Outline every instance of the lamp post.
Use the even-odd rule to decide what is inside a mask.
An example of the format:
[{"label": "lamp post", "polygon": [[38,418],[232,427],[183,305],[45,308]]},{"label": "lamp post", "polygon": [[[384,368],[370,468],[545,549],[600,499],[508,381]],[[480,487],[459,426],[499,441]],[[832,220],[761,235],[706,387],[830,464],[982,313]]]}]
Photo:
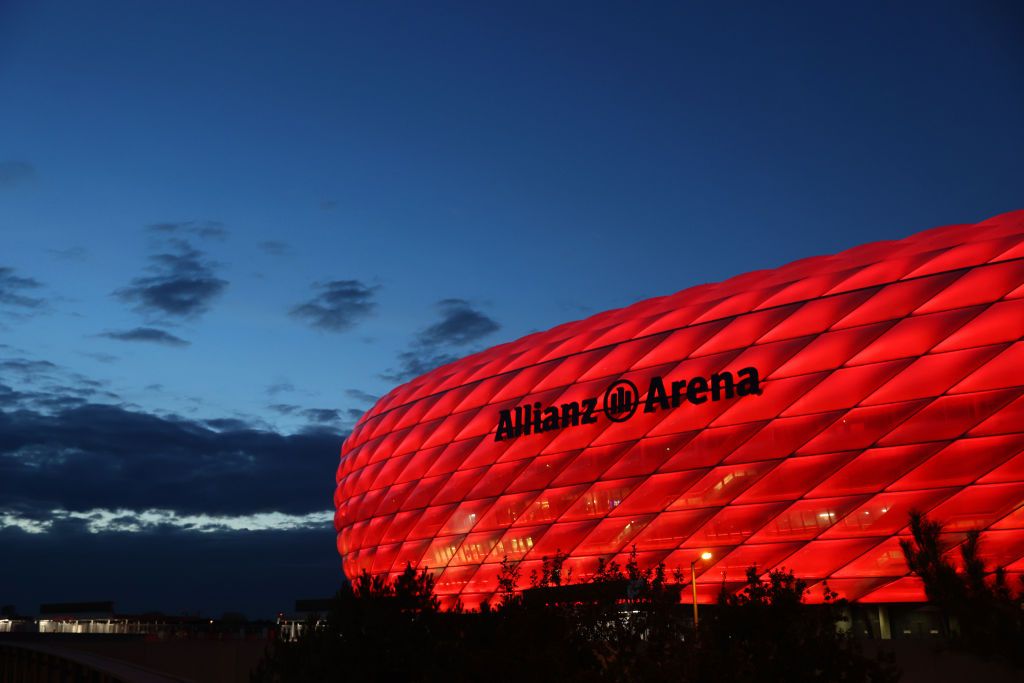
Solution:
[{"label": "lamp post", "polygon": [[[698,614],[697,592],[695,567],[698,559],[691,560],[691,582],[693,601],[694,628],[697,629],[699,621]],[[712,553],[707,551],[706,551],[701,554],[699,559],[702,561],[706,561],[712,559]]]}]

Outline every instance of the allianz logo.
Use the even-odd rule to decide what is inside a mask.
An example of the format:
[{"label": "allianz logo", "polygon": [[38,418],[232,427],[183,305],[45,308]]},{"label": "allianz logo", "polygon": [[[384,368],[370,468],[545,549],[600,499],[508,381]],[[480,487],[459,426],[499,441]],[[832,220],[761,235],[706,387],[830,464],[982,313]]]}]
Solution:
[{"label": "allianz logo", "polygon": [[652,377],[643,394],[631,380],[619,379],[610,384],[602,395],[545,407],[540,402],[528,403],[499,411],[495,442],[598,422],[602,417],[613,422],[624,422],[632,418],[642,406],[644,414],[678,408],[684,404],[700,405],[710,400],[714,402],[752,395],[762,395],[761,380],[756,367],[745,367],[733,373],[729,371],[668,382],[661,376]]}]

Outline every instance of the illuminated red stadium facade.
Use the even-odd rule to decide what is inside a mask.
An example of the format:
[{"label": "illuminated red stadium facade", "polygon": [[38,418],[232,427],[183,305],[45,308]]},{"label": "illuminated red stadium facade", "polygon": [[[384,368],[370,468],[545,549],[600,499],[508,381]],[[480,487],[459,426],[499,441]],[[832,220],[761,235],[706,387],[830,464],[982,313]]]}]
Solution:
[{"label": "illuminated red stadium facade", "polygon": [[396,573],[408,563],[434,571],[441,599],[473,606],[494,593],[501,559],[522,560],[523,577],[556,551],[566,552],[575,578],[586,580],[602,558],[622,560],[635,544],[642,564],[686,567],[707,550],[713,559],[697,562],[700,601],[712,601],[720,589],[738,587],[747,567],[787,567],[812,584],[812,600],[824,579],[844,597],[873,604],[924,600],[920,581],[909,574],[898,546],[912,508],[943,522],[954,543],[967,529],[982,528],[982,553],[992,565],[1024,573],[1024,215],[1023,210],[979,223],[935,228],[901,240],[866,244],[835,255],[810,258],[634,304],[503,344],[432,371],[392,391],[364,416],[343,446],[335,493],[337,542],[346,575]]}]

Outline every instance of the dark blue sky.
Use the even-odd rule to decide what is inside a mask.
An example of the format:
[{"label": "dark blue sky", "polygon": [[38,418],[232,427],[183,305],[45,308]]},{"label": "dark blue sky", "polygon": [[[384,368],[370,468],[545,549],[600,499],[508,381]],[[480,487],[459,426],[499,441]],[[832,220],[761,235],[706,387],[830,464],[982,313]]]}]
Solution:
[{"label": "dark blue sky", "polygon": [[338,444],[357,416],[400,379],[443,360],[584,315],[790,260],[1021,208],[1024,183],[1024,14],[1019,3],[741,3],[720,7],[646,3],[337,3],[7,2],[0,7],[0,539],[8,560],[0,564],[0,600],[31,612],[41,600],[116,599],[121,608],[273,613],[296,597],[331,593],[340,576],[327,517]]}]

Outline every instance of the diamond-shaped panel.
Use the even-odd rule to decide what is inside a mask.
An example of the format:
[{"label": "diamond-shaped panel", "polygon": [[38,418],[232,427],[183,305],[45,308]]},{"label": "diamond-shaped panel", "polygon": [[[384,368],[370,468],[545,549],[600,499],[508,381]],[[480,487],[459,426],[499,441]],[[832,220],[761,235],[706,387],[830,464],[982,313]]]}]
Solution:
[{"label": "diamond-shaped panel", "polygon": [[343,446],[335,493],[337,544],[349,577],[363,571],[392,576],[408,563],[434,573],[439,596],[472,606],[495,593],[501,559],[521,560],[524,577],[554,552],[564,552],[577,580],[593,575],[602,559],[620,561],[635,544],[641,565],[685,566],[708,550],[714,559],[699,563],[699,600],[712,601],[721,587],[739,587],[747,567],[788,567],[807,580],[819,598],[823,579],[847,598],[873,603],[923,600],[921,582],[909,574],[899,549],[910,510],[926,511],[944,523],[954,543],[969,529],[982,529],[982,554],[1014,574],[1024,571],[1024,210],[970,225],[949,226],[699,286],[530,335],[441,367],[393,390],[364,415]]}]

